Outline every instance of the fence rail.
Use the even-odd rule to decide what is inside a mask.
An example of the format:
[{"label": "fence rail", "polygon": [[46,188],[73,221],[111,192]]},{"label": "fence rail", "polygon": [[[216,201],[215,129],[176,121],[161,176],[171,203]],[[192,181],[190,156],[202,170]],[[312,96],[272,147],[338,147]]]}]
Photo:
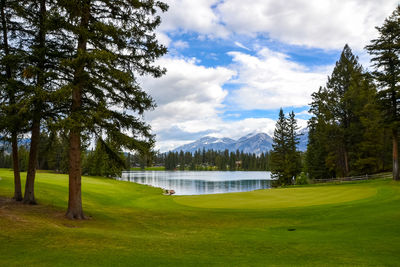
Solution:
[{"label": "fence rail", "polygon": [[390,178],[392,177],[392,173],[382,173],[378,174],[371,174],[373,175],[368,174],[360,176],[353,176],[337,178],[321,179],[314,179],[314,183],[318,183],[335,182],[351,181],[368,180],[379,179]]}]

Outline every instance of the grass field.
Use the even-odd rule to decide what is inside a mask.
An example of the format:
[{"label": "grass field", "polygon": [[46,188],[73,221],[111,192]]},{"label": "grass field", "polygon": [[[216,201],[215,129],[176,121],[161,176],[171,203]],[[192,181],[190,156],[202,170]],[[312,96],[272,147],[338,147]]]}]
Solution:
[{"label": "grass field", "polygon": [[84,210],[91,219],[83,221],[71,221],[64,218],[68,195],[68,176],[48,173],[37,173],[36,195],[39,205],[31,206],[17,204],[9,199],[12,195],[12,171],[0,169],[0,266],[148,266],[152,265],[205,266],[400,266],[400,184],[389,180],[380,180],[334,185],[323,185],[255,191],[246,193],[194,196],[164,196],[161,189],[103,178],[84,177],[82,185]]}]

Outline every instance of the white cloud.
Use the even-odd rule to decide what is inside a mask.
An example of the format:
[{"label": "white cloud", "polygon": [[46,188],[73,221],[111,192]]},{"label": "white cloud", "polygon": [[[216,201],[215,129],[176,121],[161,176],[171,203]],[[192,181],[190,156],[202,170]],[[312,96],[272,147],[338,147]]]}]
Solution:
[{"label": "white cloud", "polygon": [[183,41],[181,40],[177,40],[179,41],[175,41],[173,44],[173,46],[177,49],[185,49],[189,47],[189,46],[188,42]]},{"label": "white cloud", "polygon": [[197,32],[201,38],[210,37],[228,38],[233,35],[244,35],[254,37],[258,34],[266,35],[280,42],[303,46],[327,49],[341,49],[345,43],[358,50],[362,49],[376,34],[375,26],[381,25],[385,18],[389,16],[398,4],[398,0],[387,0],[383,1],[371,0],[348,0],[344,1],[330,0],[296,0],[286,1],[264,0],[255,0],[244,2],[240,0],[228,0],[224,1],[210,0],[195,1],[191,0],[166,0],[170,7],[169,11],[162,15],[162,23],[160,29],[166,32]]},{"label": "white cloud", "polygon": [[287,55],[272,51],[264,47],[254,56],[239,52],[230,52],[229,55],[233,56],[233,61],[238,72],[237,80],[233,81],[242,86],[233,92],[229,98],[230,102],[236,104],[239,108],[247,110],[260,109],[274,109],[291,106],[300,107],[308,105],[311,101],[311,93],[315,91],[322,85],[326,83],[326,78],[328,74],[328,68],[324,68],[324,71],[319,70],[315,71],[311,70],[304,66],[291,61]]},{"label": "white cloud", "polygon": [[246,50],[250,51],[250,49],[242,44],[242,43],[235,41],[234,44],[239,47]]},{"label": "white cloud", "polygon": [[166,33],[165,33],[161,31],[157,30],[156,33],[157,41],[158,39],[159,43],[167,47],[170,45],[171,41],[171,40]]},{"label": "white cloud", "polygon": [[300,112],[295,113],[295,116],[311,116],[312,115],[307,108],[306,110],[304,110]]},{"label": "white cloud", "polygon": [[290,1],[256,0],[247,2],[244,9],[242,0],[229,0],[219,4],[217,8],[223,22],[227,29],[232,32],[245,35],[268,34],[271,38],[286,43],[328,49],[340,49],[346,43],[358,50],[362,49],[376,34],[375,26],[381,25],[386,17],[390,15],[398,4],[397,0],[378,1],[374,0],[349,0],[345,1],[329,0],[304,0]]},{"label": "white cloud", "polygon": [[225,27],[220,24],[220,19],[212,7],[216,5],[221,1],[217,0],[203,0],[199,1],[187,0],[167,0],[165,1],[169,6],[169,10],[161,15],[162,21],[160,28],[161,30],[169,32],[196,32],[201,35],[211,37],[226,37],[230,34]]}]

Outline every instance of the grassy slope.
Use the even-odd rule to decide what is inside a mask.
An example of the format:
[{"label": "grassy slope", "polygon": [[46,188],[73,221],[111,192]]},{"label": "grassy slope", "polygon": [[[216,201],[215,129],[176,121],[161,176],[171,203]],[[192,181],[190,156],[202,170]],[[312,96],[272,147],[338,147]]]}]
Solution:
[{"label": "grassy slope", "polygon": [[227,266],[250,265],[269,265],[282,266],[295,265],[318,266],[398,266],[400,259],[400,184],[390,181],[371,181],[352,184],[305,187],[285,189],[263,190],[247,193],[206,196],[163,196],[160,189],[102,178],[83,178],[83,199],[85,212],[92,219],[84,221],[70,221],[63,218],[67,202],[67,176],[39,172],[36,185],[36,196],[40,205],[32,207],[14,203],[4,198],[12,196],[12,171],[0,170],[0,224],[0,266],[54,265],[58,266],[103,265],[223,265]]}]

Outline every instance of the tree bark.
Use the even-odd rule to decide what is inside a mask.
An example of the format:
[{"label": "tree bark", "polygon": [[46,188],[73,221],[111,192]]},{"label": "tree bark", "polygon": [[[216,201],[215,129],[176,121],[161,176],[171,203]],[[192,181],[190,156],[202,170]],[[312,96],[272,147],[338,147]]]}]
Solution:
[{"label": "tree bark", "polygon": [[40,118],[34,118],[32,124],[31,140],[29,156],[28,167],[27,177],[26,179],[24,199],[23,202],[26,204],[32,204],[32,205],[36,204],[34,193],[34,186],[36,170],[37,160],[38,149],[40,137]]},{"label": "tree bark", "polygon": [[17,201],[22,201],[23,199],[22,195],[21,182],[19,167],[18,147],[17,135],[14,131],[14,133],[12,133],[12,153],[13,161],[14,181],[14,199]]},{"label": "tree bark", "polygon": [[85,219],[83,212],[82,206],[81,191],[81,148],[80,133],[75,131],[71,130],[69,141],[70,142],[69,149],[69,195],[68,210],[65,216],[70,219]]},{"label": "tree bark", "polygon": [[398,133],[397,129],[393,129],[392,132],[393,150],[393,179],[396,180],[400,180],[399,174],[399,170],[398,151]]},{"label": "tree bark", "polygon": [[[74,125],[70,131],[69,142],[69,196],[68,209],[66,215],[67,218],[72,219],[85,219],[82,208],[81,187],[81,130],[80,126],[82,102],[82,92],[85,85],[85,75],[84,68],[86,64],[86,60],[79,60],[79,65],[76,67],[74,75],[74,82],[72,92],[72,99],[71,112],[70,117],[74,120]],[[83,3],[80,25],[81,31],[78,38],[77,55],[78,58],[85,55],[87,48],[87,35],[83,32],[86,32],[88,28],[90,15],[90,0],[85,0]]]},{"label": "tree bark", "polygon": [[346,147],[344,150],[344,157],[345,171],[345,175],[343,176],[347,177],[349,174],[349,170],[348,157],[348,153]]}]

